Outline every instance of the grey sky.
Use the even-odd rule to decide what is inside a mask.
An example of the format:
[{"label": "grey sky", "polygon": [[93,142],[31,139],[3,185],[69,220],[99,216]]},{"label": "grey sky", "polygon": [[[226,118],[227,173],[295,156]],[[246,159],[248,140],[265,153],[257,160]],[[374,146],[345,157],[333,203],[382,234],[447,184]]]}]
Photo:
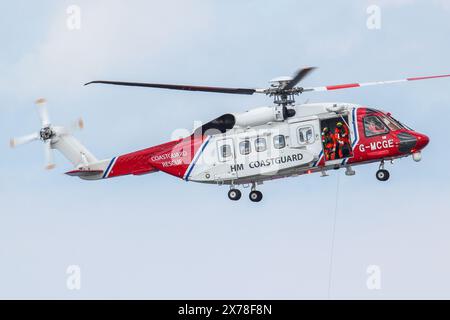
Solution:
[{"label": "grey sky", "polygon": [[[328,179],[313,175],[270,182],[261,186],[266,198],[258,205],[244,199],[234,204],[226,197],[226,188],[184,182],[162,173],[87,183],[64,175],[71,165],[57,154],[58,169],[44,172],[43,147],[39,142],[10,151],[7,140],[38,129],[39,123],[33,101],[42,95],[48,99],[51,118],[55,124],[66,124],[83,115],[87,128],[76,136],[100,159],[165,142],[177,128],[191,129],[194,121],[207,121],[226,112],[234,112],[271,103],[264,97],[246,97],[100,86],[82,87],[87,80],[108,79],[253,87],[261,87],[276,76],[290,74],[303,65],[321,67],[303,83],[310,86],[362,81],[399,79],[408,76],[449,73],[450,1],[273,1],[105,1],[15,1],[4,4],[0,21],[0,142],[0,202],[0,298],[328,298],[332,229],[338,176],[340,177],[331,298],[450,298],[449,172],[444,166],[450,155],[448,145],[449,79],[300,96],[299,101],[346,101],[382,108],[432,139],[419,164],[405,158],[390,166],[391,180],[382,184],[375,179],[376,164],[356,168],[355,177],[346,177],[343,172],[332,172]],[[79,264],[83,276],[80,292],[66,289],[66,267]],[[66,8],[73,3],[81,7],[81,31],[71,31],[66,28]],[[368,30],[366,8],[372,4],[379,4],[382,16],[381,30]],[[381,267],[381,290],[368,290],[366,269],[370,264]]]}]

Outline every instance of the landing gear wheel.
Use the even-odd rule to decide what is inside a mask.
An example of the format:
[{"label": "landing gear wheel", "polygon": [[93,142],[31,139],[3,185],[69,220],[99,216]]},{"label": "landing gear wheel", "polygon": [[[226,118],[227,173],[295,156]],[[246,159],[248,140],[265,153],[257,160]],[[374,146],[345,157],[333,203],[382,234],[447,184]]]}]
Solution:
[{"label": "landing gear wheel", "polygon": [[376,172],[376,178],[380,181],[386,181],[388,180],[390,176],[389,171],[384,169],[381,169]]},{"label": "landing gear wheel", "polygon": [[263,196],[263,194],[259,191],[258,191],[255,190],[250,192],[249,197],[252,202],[260,202],[262,200]]},{"label": "landing gear wheel", "polygon": [[241,198],[241,194],[242,195],[240,190],[236,189],[230,189],[228,193],[228,196],[230,200],[235,201],[239,200]]}]

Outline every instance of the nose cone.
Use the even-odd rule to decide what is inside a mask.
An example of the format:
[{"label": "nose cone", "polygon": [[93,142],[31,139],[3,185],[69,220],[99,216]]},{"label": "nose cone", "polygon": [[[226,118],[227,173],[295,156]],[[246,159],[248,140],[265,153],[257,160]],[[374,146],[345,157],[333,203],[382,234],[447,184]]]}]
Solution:
[{"label": "nose cone", "polygon": [[420,133],[416,133],[417,141],[416,149],[421,150],[427,146],[430,140],[428,136],[425,135]]}]

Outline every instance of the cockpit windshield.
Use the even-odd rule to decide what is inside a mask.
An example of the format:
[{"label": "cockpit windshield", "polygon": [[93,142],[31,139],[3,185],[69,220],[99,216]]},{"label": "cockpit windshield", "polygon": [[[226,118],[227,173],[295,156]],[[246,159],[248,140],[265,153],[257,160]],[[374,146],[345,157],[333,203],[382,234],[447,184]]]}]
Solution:
[{"label": "cockpit windshield", "polygon": [[397,123],[403,128],[408,130],[412,131],[414,130],[410,127],[399,121],[395,119],[391,116],[389,116],[390,118],[391,119]]},{"label": "cockpit windshield", "polygon": [[403,128],[400,123],[399,123],[387,115],[383,115],[379,118],[381,118],[383,122],[391,131],[395,131],[399,130]]},{"label": "cockpit windshield", "polygon": [[381,117],[382,120],[385,125],[388,126],[391,131],[393,131],[402,129],[413,130],[407,126],[403,124],[399,121],[393,118],[391,115],[387,114],[383,114]]}]

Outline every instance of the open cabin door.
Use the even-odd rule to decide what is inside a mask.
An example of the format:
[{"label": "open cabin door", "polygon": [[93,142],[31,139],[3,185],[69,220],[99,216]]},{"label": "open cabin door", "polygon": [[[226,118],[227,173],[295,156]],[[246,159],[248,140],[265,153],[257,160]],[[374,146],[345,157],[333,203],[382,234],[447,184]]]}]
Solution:
[{"label": "open cabin door", "polygon": [[321,146],[323,150],[323,154],[326,165],[341,164],[345,159],[353,157],[352,142],[352,136],[355,136],[349,123],[349,119],[348,114],[343,114],[341,115],[334,115],[320,120],[321,142]]}]

